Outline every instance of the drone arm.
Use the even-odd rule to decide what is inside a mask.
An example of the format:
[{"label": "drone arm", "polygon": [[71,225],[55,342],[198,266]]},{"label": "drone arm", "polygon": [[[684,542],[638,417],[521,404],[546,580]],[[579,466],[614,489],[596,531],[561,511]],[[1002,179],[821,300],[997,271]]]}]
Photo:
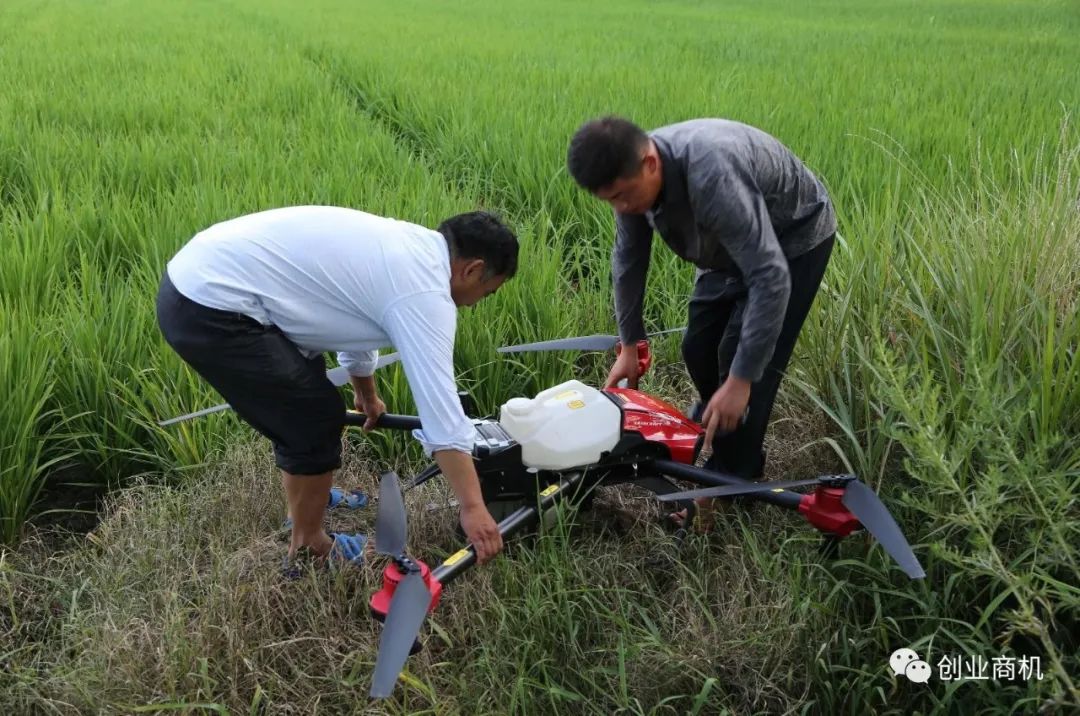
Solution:
[{"label": "drone arm", "polygon": [[[542,513],[573,493],[584,477],[585,473],[579,472],[568,475],[558,483],[549,486],[539,493],[539,499],[536,505],[522,507],[511,514],[499,523],[499,531],[504,540],[526,527],[536,522]],[[448,557],[442,564],[432,570],[432,578],[443,585],[456,578],[476,563],[476,550],[471,544]]]},{"label": "drone arm", "polygon": [[[652,469],[661,474],[678,479],[687,480],[707,487],[751,484],[750,481],[734,476],[669,460],[655,460],[648,464]],[[804,496],[799,493],[781,489],[776,491],[760,492],[742,495],[747,498],[764,501],[791,509],[797,509]]]},{"label": "drone arm", "polygon": [[[384,413],[375,424],[377,428],[400,430],[407,430],[420,429],[422,425],[419,417],[406,415]],[[363,413],[352,410],[346,410],[345,425],[361,426],[365,425],[366,417]],[[475,406],[469,393],[465,391],[458,391],[458,397],[463,409],[467,415],[475,411]],[[223,410],[229,406],[218,406],[215,410]],[[389,354],[390,357],[396,360],[396,354]],[[435,475],[429,475],[425,480]],[[413,483],[414,487],[420,483]]]},{"label": "drone arm", "polygon": [[[420,417],[385,413],[381,415],[376,423],[376,428],[399,430],[406,430],[421,429]],[[345,425],[359,426],[363,426],[367,419],[366,415],[360,412],[352,410],[346,410]]]}]

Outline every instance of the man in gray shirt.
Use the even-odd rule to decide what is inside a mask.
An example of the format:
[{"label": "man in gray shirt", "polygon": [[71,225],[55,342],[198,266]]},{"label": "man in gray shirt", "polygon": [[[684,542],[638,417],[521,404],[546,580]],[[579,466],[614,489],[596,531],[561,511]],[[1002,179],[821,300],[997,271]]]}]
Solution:
[{"label": "man in gray shirt", "polygon": [[579,185],[613,206],[616,213],[616,234],[612,260],[615,306],[622,348],[605,384],[610,387],[625,377],[633,388],[637,379],[637,341],[645,338],[642,313],[653,231],[679,256],[697,266],[697,272],[682,349],[686,367],[702,399],[692,416],[703,423],[713,454],[708,467],[750,479],[761,478],[765,461],[763,442],[775,396],[797,338],[822,279],[832,249],[836,228],[835,213],[824,186],[789,149],[765,132],[738,122],[719,119],[697,119],[662,127],[647,133],[625,118],[605,117],[582,124],[571,140],[567,158],[569,171]]}]

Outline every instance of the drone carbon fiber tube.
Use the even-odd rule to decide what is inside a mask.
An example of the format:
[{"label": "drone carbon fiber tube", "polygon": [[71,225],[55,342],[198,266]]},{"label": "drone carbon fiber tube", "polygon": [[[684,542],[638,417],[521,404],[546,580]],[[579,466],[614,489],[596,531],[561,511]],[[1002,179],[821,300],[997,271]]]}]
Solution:
[{"label": "drone carbon fiber tube", "polygon": [[[585,476],[585,472],[577,472],[569,475],[559,482],[549,486],[539,493],[539,501],[537,505],[523,507],[512,513],[498,524],[500,535],[505,539],[538,520],[543,512],[574,492],[574,488],[580,484]],[[453,554],[432,570],[431,576],[443,585],[459,576],[476,562],[476,552],[474,546],[470,545]]]},{"label": "drone carbon fiber tube", "polygon": [[[419,417],[413,416],[383,413],[376,423],[376,428],[399,430],[421,429],[421,422]],[[363,426],[367,419],[366,414],[351,410],[346,410],[345,425]]]},{"label": "drone carbon fiber tube", "polygon": [[[687,480],[707,487],[751,484],[751,481],[717,472],[668,460],[654,460],[647,464],[659,473],[673,478]],[[767,502],[791,509],[797,509],[802,499],[802,494],[786,490],[778,490],[755,493],[742,496]]]}]

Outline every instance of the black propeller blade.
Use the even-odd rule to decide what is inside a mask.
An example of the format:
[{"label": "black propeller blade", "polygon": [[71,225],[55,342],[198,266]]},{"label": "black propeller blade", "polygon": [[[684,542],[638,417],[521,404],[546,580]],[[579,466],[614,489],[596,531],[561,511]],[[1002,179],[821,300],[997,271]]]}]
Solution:
[{"label": "black propeller blade", "polygon": [[[909,544],[891,514],[873,490],[851,475],[844,484],[843,504],[875,538],[911,579],[925,578],[925,573]],[[728,497],[816,484],[824,480],[837,480],[835,476],[797,480],[764,482],[699,489],[657,496],[660,501],[676,501],[700,497]]]},{"label": "black propeller blade", "polygon": [[[613,349],[620,340],[617,335],[595,335],[565,338],[497,348],[497,352],[502,353],[532,352],[536,351],[559,350],[604,351]],[[663,330],[648,334],[649,338],[674,332],[685,331],[685,327]]]},{"label": "black propeller blade", "polygon": [[[232,407],[226,403],[158,422],[158,426],[166,426],[199,417],[227,410]],[[344,367],[339,366],[326,371],[327,377],[336,388],[349,383],[349,374]],[[379,356],[376,363],[376,370],[399,360],[399,354],[395,352]]]},{"label": "black propeller blade", "polygon": [[437,463],[433,463],[418,474],[404,491],[408,491],[421,485],[440,474],[441,474],[441,468]]},{"label": "black propeller blade", "polygon": [[819,483],[819,478],[759,483],[748,483],[744,485],[717,486],[667,494],[658,496],[660,501],[678,501],[701,497],[727,497],[756,492],[785,489]]},{"label": "black propeller blade", "polygon": [[385,698],[390,696],[421,627],[431,601],[431,595],[420,574],[419,568],[414,566],[415,571],[411,572],[397,585],[386,617],[375,666],[370,694],[370,698]]},{"label": "black propeller blade", "polygon": [[386,615],[375,665],[370,698],[384,698],[390,696],[417,637],[433,598],[422,576],[420,567],[405,555],[407,536],[407,521],[403,498],[397,475],[393,471],[382,474],[380,483],[378,512],[376,517],[375,536],[376,551],[392,557],[400,570],[405,576],[395,589]]},{"label": "black propeller blade", "polygon": [[166,426],[191,419],[230,409],[232,407],[226,403],[169,419],[157,422],[159,426]]},{"label": "black propeller blade", "polygon": [[854,480],[847,485],[842,499],[844,504],[892,557],[910,578],[917,579],[925,577],[925,573],[900,529],[890,513],[873,490],[860,481]]},{"label": "black propeller blade", "polygon": [[407,534],[407,522],[402,493],[396,473],[391,471],[383,474],[380,481],[378,510],[376,515],[375,536],[376,552],[393,557],[403,556],[405,550]]},{"label": "black propeller blade", "polygon": [[606,335],[592,335],[552,340],[497,348],[497,352],[502,353],[530,352],[534,351],[559,350],[606,351],[612,349],[619,341],[618,336]]}]

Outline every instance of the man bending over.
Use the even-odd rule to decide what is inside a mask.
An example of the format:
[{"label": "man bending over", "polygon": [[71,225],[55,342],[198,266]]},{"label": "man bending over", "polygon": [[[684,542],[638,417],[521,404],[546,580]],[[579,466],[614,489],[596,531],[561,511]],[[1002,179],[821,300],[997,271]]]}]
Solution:
[{"label": "man bending over", "polygon": [[227,400],[239,416],[272,442],[293,523],[288,557],[306,549],[317,558],[360,556],[355,537],[327,534],[322,525],[335,469],[339,468],[346,406],[325,373],[324,351],[334,351],[351,376],[357,408],[367,415],[366,431],[386,409],[377,393],[373,374],[380,346],[393,345],[398,352],[424,428],[413,433],[442,469],[459,501],[461,525],[483,564],[503,549],[497,526],[484,504],[471,455],[475,430],[459,404],[452,362],[458,307],[475,305],[516,273],[519,246],[514,233],[488,213],[474,212],[450,217],[434,231],[419,225],[340,207],[300,206],[263,211],[216,224],[196,235],[169,261],[157,297],[157,318],[165,339],[182,358]]},{"label": "man bending over", "polygon": [[578,184],[615,208],[616,232],[612,261],[615,309],[623,348],[607,379],[609,387],[625,377],[635,387],[637,378],[637,341],[645,337],[642,313],[653,231],[678,255],[698,268],[682,350],[687,370],[700,396],[698,419],[706,426],[706,444],[713,450],[708,467],[749,479],[761,478],[766,460],[762,445],[776,393],[802,326],[820,284],[833,246],[837,220],[825,187],[798,158],[777,139],[749,125],[721,119],[694,119],[646,132],[624,118],[608,117],[584,123],[570,140],[567,169]]}]

